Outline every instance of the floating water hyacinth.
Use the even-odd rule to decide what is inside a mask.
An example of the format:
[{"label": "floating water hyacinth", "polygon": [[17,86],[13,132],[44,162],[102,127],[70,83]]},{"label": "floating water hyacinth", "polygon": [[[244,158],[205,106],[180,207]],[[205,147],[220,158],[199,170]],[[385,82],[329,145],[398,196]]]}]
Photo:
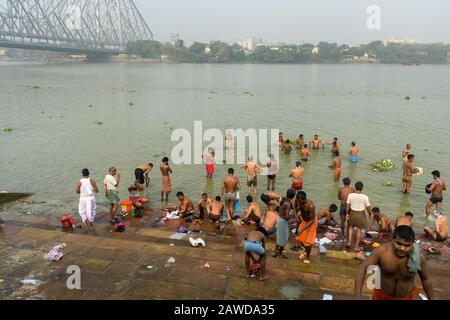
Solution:
[{"label": "floating water hyacinth", "polygon": [[407,97],[406,95],[405,100],[409,101],[411,99],[408,95]]},{"label": "floating water hyacinth", "polygon": [[394,170],[396,167],[394,163],[389,159],[386,159],[386,158],[381,161],[371,164],[372,167],[375,172],[388,172]]},{"label": "floating water hyacinth", "polygon": [[246,91],[245,90],[244,95],[253,96],[254,96],[252,92],[250,91]]},{"label": "floating water hyacinth", "polygon": [[103,125],[103,122],[99,121],[95,121],[96,124],[99,125]]},{"label": "floating water hyacinth", "polygon": [[7,132],[8,132],[8,133],[13,131],[13,129],[11,128],[6,128],[2,131]]},{"label": "floating water hyacinth", "polygon": [[135,103],[131,102],[130,101],[129,106],[133,106],[134,104]]}]

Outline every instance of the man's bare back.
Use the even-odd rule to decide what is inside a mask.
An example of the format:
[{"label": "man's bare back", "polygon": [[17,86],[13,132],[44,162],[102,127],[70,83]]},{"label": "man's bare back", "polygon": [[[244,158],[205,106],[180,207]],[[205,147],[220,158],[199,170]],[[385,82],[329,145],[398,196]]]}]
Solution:
[{"label": "man's bare back", "polygon": [[161,169],[162,176],[169,176],[170,173],[172,173],[172,170],[168,164],[164,164],[164,163],[160,165],[160,171]]},{"label": "man's bare back", "polygon": [[238,179],[234,177],[229,176],[225,178],[223,182],[225,192],[228,193],[232,193],[236,192],[239,184],[239,180]]},{"label": "man's bare back", "polygon": [[304,168],[300,167],[301,168],[296,168],[291,171],[291,177],[296,181],[302,181],[304,176]]},{"label": "man's bare back", "polygon": [[339,189],[338,199],[340,199],[343,206],[345,206],[347,201],[348,195],[355,192],[355,189],[351,187],[347,186],[344,186]]},{"label": "man's bare back", "polygon": [[397,218],[395,227],[401,226],[403,225],[411,227],[413,227],[413,224],[411,219],[407,217],[403,216]]},{"label": "man's bare back", "polygon": [[214,201],[211,206],[211,214],[215,215],[216,216],[222,215],[223,210],[223,206],[224,207],[222,203],[217,201]]},{"label": "man's bare back", "polygon": [[272,211],[268,211],[265,216],[264,218],[263,227],[267,230],[271,229],[275,227],[277,223],[278,215],[276,212]]},{"label": "man's bare back", "polygon": [[301,156],[302,160],[307,160],[311,155],[309,150],[305,148],[304,147],[301,151]]}]

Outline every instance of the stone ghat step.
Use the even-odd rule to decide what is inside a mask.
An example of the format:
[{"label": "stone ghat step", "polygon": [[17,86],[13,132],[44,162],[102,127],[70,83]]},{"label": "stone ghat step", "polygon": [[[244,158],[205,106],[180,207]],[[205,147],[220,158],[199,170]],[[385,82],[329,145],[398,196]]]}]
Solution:
[{"label": "stone ghat step", "polygon": [[[77,233],[67,233],[62,231],[18,226],[6,226],[5,237],[0,240],[0,247],[33,248],[36,257],[35,266],[45,264],[50,266],[53,264],[43,262],[43,257],[53,245],[64,242],[69,245],[65,251],[68,255],[55,266],[77,264],[90,273],[101,275],[114,274],[123,272],[130,276],[130,282],[136,277],[141,277],[145,280],[171,282],[176,281],[186,285],[192,285],[206,289],[210,284],[214,284],[215,290],[224,286],[228,290],[225,295],[231,296],[244,293],[231,284],[237,279],[255,284],[255,280],[245,279],[244,256],[241,243],[234,245],[214,242],[214,237],[207,239],[207,248],[192,248],[186,240],[174,240],[169,238],[175,233],[166,230],[141,228],[137,232],[143,238],[130,240],[129,234],[111,233],[104,233],[100,236]],[[354,278],[359,262],[353,259],[354,254],[329,250],[327,256],[321,256],[314,250],[311,264],[307,265],[298,260],[298,253],[288,252],[289,260],[268,258],[268,271],[270,278],[267,287],[285,285],[290,286],[294,283],[304,289],[339,293],[351,296],[354,286]],[[445,276],[450,276],[449,270],[439,265],[436,276],[440,279],[435,284],[439,297],[447,297],[448,287],[445,281]],[[168,270],[165,266],[169,257],[175,257],[176,263]],[[276,298],[276,291],[268,290],[262,298]],[[206,262],[210,263],[210,268],[201,268]],[[268,243],[268,250],[273,247],[274,243]],[[259,292],[253,292],[256,298]],[[149,265],[155,268],[148,269]],[[155,238],[160,242],[154,242]]]},{"label": "stone ghat step", "polygon": [[[51,230],[44,230],[33,228],[27,228],[19,231],[19,235],[30,239],[48,239],[54,242],[61,242],[77,244],[83,243],[95,248],[108,249],[139,250],[156,252],[161,254],[174,255],[195,258],[203,258],[215,261],[244,263],[244,254],[240,243],[239,246],[219,244],[214,243],[214,238],[205,237],[206,247],[199,247],[195,248],[191,247],[187,240],[189,236],[187,234],[183,240],[169,240],[173,247],[167,243],[159,243],[136,240],[127,240],[124,234],[114,234],[110,237],[101,237],[84,234],[79,234],[67,233]],[[287,249],[286,254],[290,258],[289,260],[268,258],[268,263],[283,268],[290,270],[295,270],[314,273],[315,272],[327,275],[355,277],[356,270],[359,265],[358,261],[354,260],[354,253],[347,253],[329,250],[326,256],[320,256],[315,248],[311,258],[312,264],[305,264],[298,260],[299,253],[291,252]],[[156,229],[143,229],[137,233],[144,233],[154,238],[169,239],[175,233]],[[273,243],[267,243],[267,250],[273,250],[275,246]]]},{"label": "stone ghat step", "polygon": [[[2,269],[6,280],[19,286],[9,298],[56,299],[88,299],[92,298],[113,299],[162,299],[166,298],[187,299],[318,299],[325,293],[333,293],[336,299],[350,299],[352,295],[351,289],[353,285],[352,280],[339,277],[322,276],[318,274],[282,269],[276,267],[270,268],[269,275],[273,278],[265,283],[246,278],[242,261],[234,261],[233,255],[215,254],[213,249],[173,247],[145,242],[131,241],[120,239],[100,239],[91,235],[70,234],[33,228],[17,229],[8,231],[5,241],[0,242],[0,249],[5,251],[3,262],[10,264],[10,260],[15,260],[14,267]],[[65,276],[65,267],[76,264],[83,270],[83,279],[85,286],[81,292],[68,293],[60,283]],[[58,263],[44,262],[44,256],[49,247],[58,242],[65,242],[69,245],[65,251],[67,256]],[[28,293],[22,292],[18,280],[36,274],[36,267],[38,278],[44,283],[37,292]],[[175,264],[167,266],[167,259],[172,256],[176,258]],[[208,259],[210,268],[201,268]]]}]

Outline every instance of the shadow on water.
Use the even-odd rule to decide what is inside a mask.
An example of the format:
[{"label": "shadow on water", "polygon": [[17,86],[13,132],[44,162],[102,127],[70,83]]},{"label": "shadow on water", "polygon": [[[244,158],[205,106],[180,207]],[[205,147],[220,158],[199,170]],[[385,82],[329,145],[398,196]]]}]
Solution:
[{"label": "shadow on water", "polygon": [[3,205],[12,202],[32,196],[32,194],[28,193],[0,193],[0,205]]}]

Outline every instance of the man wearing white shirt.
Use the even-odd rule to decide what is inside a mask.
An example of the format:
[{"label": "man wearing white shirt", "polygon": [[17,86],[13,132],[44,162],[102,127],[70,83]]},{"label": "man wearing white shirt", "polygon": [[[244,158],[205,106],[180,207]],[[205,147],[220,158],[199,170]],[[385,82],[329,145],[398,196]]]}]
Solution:
[{"label": "man wearing white shirt", "polygon": [[275,155],[271,154],[269,160],[268,158],[267,167],[267,191],[275,191],[276,177],[278,173],[279,169],[278,163],[275,157]]},{"label": "man wearing white shirt", "polygon": [[371,218],[372,213],[370,204],[368,196],[362,193],[363,187],[364,186],[362,182],[357,182],[355,185],[356,192],[349,194],[347,199],[346,206],[346,218],[348,222],[349,226],[349,236],[348,240],[347,247],[350,248],[352,243],[354,228],[356,227],[356,238],[355,251],[359,251],[364,250],[359,247],[361,237],[361,231],[368,228],[368,220],[365,212],[369,213],[369,218]]}]

